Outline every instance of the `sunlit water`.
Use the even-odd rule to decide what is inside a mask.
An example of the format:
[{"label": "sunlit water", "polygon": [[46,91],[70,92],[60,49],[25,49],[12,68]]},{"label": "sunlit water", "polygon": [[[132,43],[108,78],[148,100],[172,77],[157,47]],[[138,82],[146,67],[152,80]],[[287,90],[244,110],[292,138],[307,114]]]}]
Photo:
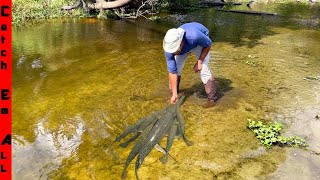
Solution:
[{"label": "sunlit water", "polygon": [[[170,152],[177,162],[171,159],[164,165],[158,160],[162,153],[155,150],[150,153],[139,171],[141,179],[248,179],[269,177],[287,158],[287,149],[275,147],[271,150],[262,149],[252,132],[246,128],[248,118],[283,122],[288,136],[293,133],[305,138],[313,150],[320,151],[319,136],[319,122],[315,117],[320,111],[320,81],[303,79],[308,76],[320,76],[320,34],[319,15],[298,18],[259,16],[219,12],[209,8],[187,14],[168,16],[157,22],[141,20],[100,20],[94,19],[50,21],[33,25],[15,28],[13,35],[13,179],[120,179],[125,160],[132,146],[123,149],[116,144],[110,146],[115,137],[136,120],[168,105],[169,94],[166,65],[162,48],[162,39],[167,29],[175,27],[184,22],[197,21],[207,26],[214,41],[211,51],[211,60],[210,65],[217,80],[219,93],[222,97],[216,106],[210,109],[202,109],[201,104],[206,101],[197,97],[204,93],[204,88],[198,75],[191,71],[196,58],[192,55],[187,62],[182,77],[181,90],[188,95],[182,109],[186,122],[186,135],[195,142],[194,146],[188,147],[180,140],[176,139]],[[312,171],[311,178],[317,178],[320,174],[316,159],[306,157],[305,169]],[[128,179],[134,179],[134,165],[128,167]],[[277,13],[285,12],[282,7],[272,8]]]}]

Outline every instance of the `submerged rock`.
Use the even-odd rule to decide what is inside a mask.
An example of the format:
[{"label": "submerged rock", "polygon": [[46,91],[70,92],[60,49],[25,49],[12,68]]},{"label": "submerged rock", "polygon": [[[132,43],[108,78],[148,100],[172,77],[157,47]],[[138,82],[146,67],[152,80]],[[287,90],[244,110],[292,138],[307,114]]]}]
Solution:
[{"label": "submerged rock", "polygon": [[245,152],[240,155],[241,157],[246,159],[248,158],[252,158],[261,157],[266,151],[267,150],[263,147],[259,147],[258,149]]}]

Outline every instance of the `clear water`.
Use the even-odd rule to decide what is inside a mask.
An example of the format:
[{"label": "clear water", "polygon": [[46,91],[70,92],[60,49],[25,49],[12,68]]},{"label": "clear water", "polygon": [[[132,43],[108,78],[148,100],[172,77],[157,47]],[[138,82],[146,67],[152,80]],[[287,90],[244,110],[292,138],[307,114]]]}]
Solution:
[{"label": "clear water", "polygon": [[[139,171],[141,179],[249,179],[268,176],[287,158],[286,149],[277,147],[260,153],[258,141],[246,127],[248,118],[263,118],[270,121],[281,121],[288,130],[298,115],[302,121],[320,112],[320,80],[305,80],[305,76],[320,76],[320,35],[319,14],[315,13],[306,17],[285,17],[257,16],[220,12],[210,8],[186,14],[169,15],[156,22],[142,20],[108,20],[88,19],[76,20],[70,19],[49,21],[32,25],[15,28],[13,34],[13,179],[120,179],[125,160],[132,146],[123,149],[116,144],[110,146],[115,137],[136,120],[168,105],[169,95],[166,65],[162,48],[162,39],[167,29],[175,27],[184,22],[195,21],[201,22],[210,29],[210,35],[214,40],[210,65],[218,82],[218,90],[223,96],[215,107],[205,110],[200,106],[205,100],[199,99],[196,94],[202,94],[204,88],[198,75],[192,72],[192,66],[196,60],[194,56],[189,57],[182,75],[181,90],[189,95],[182,107],[186,123],[186,135],[196,143],[191,147],[187,147],[182,140],[175,140],[170,153],[177,161],[170,160],[164,165],[158,160],[162,153],[152,150]],[[300,13],[295,6],[289,7],[282,6],[273,6],[272,12],[280,13],[290,11]],[[134,164],[128,167],[128,179],[134,179]],[[314,140],[297,130],[298,135]],[[311,145],[318,147],[317,141],[310,141]]]}]

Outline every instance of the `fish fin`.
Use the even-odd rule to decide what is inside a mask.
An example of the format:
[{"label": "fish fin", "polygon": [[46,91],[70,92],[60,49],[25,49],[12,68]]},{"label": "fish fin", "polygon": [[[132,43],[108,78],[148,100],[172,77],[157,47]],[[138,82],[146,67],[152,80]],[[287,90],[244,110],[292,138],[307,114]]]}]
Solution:
[{"label": "fish fin", "polygon": [[168,156],[173,159],[176,163],[178,162],[174,157],[169,154],[171,153],[168,153]]},{"label": "fish fin", "polygon": [[147,117],[145,117],[140,119],[134,124],[128,127],[121,135],[117,137],[115,141],[118,142],[122,139],[126,137],[127,135],[131,133],[136,132],[140,129],[141,125],[146,122],[146,121],[149,116]]},{"label": "fish fin", "polygon": [[194,144],[194,142],[192,141],[186,140],[183,142],[185,142],[187,146],[193,146]]},{"label": "fish fin", "polygon": [[160,161],[164,164],[166,164],[168,159],[168,157],[166,153],[165,155],[160,158]]},{"label": "fish fin", "polygon": [[127,147],[129,143],[127,142],[123,143],[122,142],[119,146],[123,148],[126,148]]},{"label": "fish fin", "polygon": [[135,134],[127,141],[119,145],[122,147],[125,148],[133,141],[138,138],[141,133],[142,132],[135,132]]},{"label": "fish fin", "polygon": [[138,171],[138,169],[135,170],[136,179],[139,180]]},{"label": "fish fin", "polygon": [[193,142],[187,139],[181,127],[181,123],[180,125],[179,123],[178,130],[180,133],[179,133],[183,139],[187,146],[192,146],[195,144]]},{"label": "fish fin", "polygon": [[123,172],[121,178],[124,179],[126,178],[126,172]]}]

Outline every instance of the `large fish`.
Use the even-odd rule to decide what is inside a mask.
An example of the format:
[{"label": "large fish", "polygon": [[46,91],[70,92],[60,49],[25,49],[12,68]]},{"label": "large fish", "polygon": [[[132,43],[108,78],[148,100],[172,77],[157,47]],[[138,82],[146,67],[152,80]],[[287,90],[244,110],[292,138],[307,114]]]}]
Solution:
[{"label": "large fish", "polygon": [[[141,133],[141,135],[139,139],[131,151],[126,160],[126,161],[122,175],[123,180],[125,177],[126,179],[126,172],[128,167],[130,163],[139,152],[142,147],[142,145],[146,139],[146,137],[151,130],[154,124],[149,124]],[[158,144],[156,144],[155,147],[156,149],[164,154],[167,154],[167,156],[170,156],[173,160],[177,162],[175,158],[173,157],[165,150]]]},{"label": "large fish", "polygon": [[[142,149],[143,145],[145,142],[146,138],[154,126],[154,124],[158,121],[161,116],[162,113],[154,113],[152,116],[152,121],[147,120],[146,123],[140,126],[141,134],[140,132],[140,137],[137,142],[132,149],[126,160],[126,162],[124,166],[124,169],[122,174],[122,178],[126,178],[126,174],[127,168],[128,167],[130,163],[140,151]],[[121,144],[124,146],[123,144],[129,144],[129,143],[134,140],[132,138],[127,141],[128,142]],[[139,131],[139,128],[136,130]],[[134,135],[133,137],[135,137]]]},{"label": "large fish", "polygon": [[168,134],[166,147],[164,156],[161,158],[160,159],[160,160],[164,165],[167,161],[169,152],[172,146],[175,135],[176,136],[178,129],[178,122],[176,118],[174,121],[174,123],[170,129],[170,130]]},{"label": "large fish", "polygon": [[[164,154],[166,154],[166,150],[163,148],[158,144],[156,144],[154,148],[160,152]],[[176,162],[178,162],[173,156],[172,157],[170,153],[168,153],[168,156],[174,160]]]},{"label": "large fish", "polygon": [[128,127],[123,133],[114,140],[114,142],[120,142],[120,140],[124,138],[131,133],[134,133],[133,138],[129,140],[130,142],[126,144],[128,144],[132,141],[136,139],[139,135],[148,125],[153,124],[154,124],[157,119],[162,115],[163,111],[164,110],[155,112],[148,116],[140,119],[133,125]]},{"label": "large fish", "polygon": [[170,105],[166,110],[162,116],[160,118],[154,125],[145,140],[145,142],[142,146],[142,148],[138,155],[137,162],[136,160],[135,168],[136,178],[139,179],[138,174],[138,170],[142,164],[145,158],[151,151],[155,145],[159,143],[162,138],[168,133],[174,123],[174,121],[176,118],[177,113],[176,115],[177,110],[180,106],[185,98],[183,95],[175,105]]},{"label": "large fish", "polygon": [[184,118],[180,109],[181,108],[177,108],[177,112],[176,110],[177,116],[178,125],[179,129],[178,127],[178,132],[182,137],[187,146],[192,146],[194,143],[186,138],[185,133],[185,123]]},{"label": "large fish", "polygon": [[134,131],[134,135],[126,142],[119,145],[124,148],[128,146],[128,144],[129,144],[133,141],[138,138],[141,133],[145,131],[145,129],[149,126],[153,126],[156,121],[162,116],[163,112],[164,111],[161,111],[154,113],[151,115],[147,117],[149,118],[145,120],[143,124],[142,124],[137,128],[138,129]]},{"label": "large fish", "polygon": [[140,151],[145,141],[147,136],[153,127],[153,125],[148,126],[141,134],[140,137],[137,142],[132,149],[126,160],[124,167],[123,174],[122,172],[122,177],[123,179],[126,178],[126,172],[128,167],[130,163]]},{"label": "large fish", "polygon": [[181,136],[186,144],[188,146],[192,146],[194,143],[186,138],[185,133],[185,123],[184,118],[182,115],[180,108],[177,108],[177,118],[176,118],[174,123],[169,132],[167,140],[166,150],[165,150],[166,152],[163,157],[160,158],[160,161],[164,164],[166,163],[168,158],[169,152],[172,146],[173,142],[175,136]]}]

